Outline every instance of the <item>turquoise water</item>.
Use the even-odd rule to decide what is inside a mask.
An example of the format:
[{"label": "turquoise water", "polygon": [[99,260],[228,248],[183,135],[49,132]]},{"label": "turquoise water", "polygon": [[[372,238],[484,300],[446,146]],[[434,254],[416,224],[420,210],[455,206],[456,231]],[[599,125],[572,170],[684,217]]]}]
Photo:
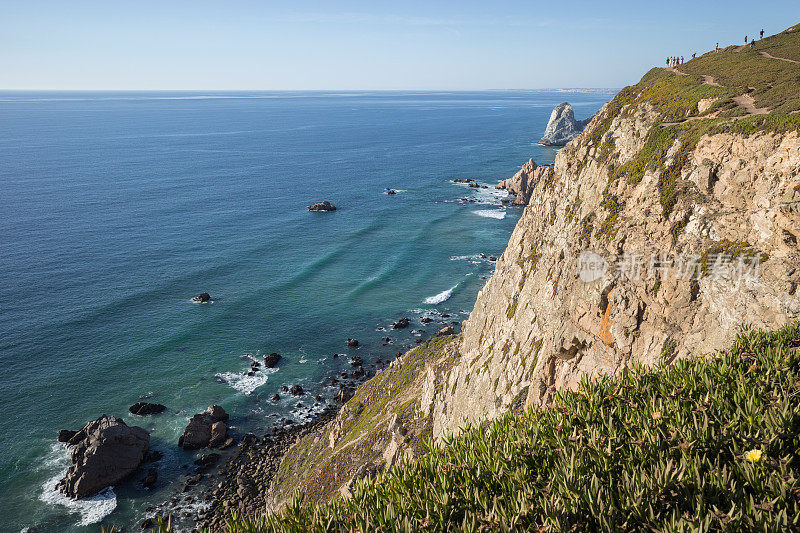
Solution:
[{"label": "turquoise water", "polygon": [[[216,402],[228,409],[236,433],[263,433],[278,416],[305,417],[288,398],[274,405],[270,397],[284,385],[301,384],[311,395],[333,396],[321,381],[345,368],[346,338],[359,338],[364,361],[391,355],[438,330],[441,312],[463,321],[493,266],[476,254],[500,255],[521,211],[501,205],[492,186],[533,156],[540,163],[553,162],[555,150],[535,145],[555,104],[569,99],[582,119],[610,99],[610,93],[529,91],[468,93],[0,93],[0,360],[4,371],[0,383],[4,417],[0,417],[0,512],[9,531],[95,531],[98,523],[130,526],[143,519],[146,507],[170,497],[193,454],[177,450],[176,442],[189,416]],[[151,446],[165,453],[155,490],[146,493],[133,479],[95,501],[72,503],[59,498],[50,486],[65,470],[67,452],[54,441],[59,428],[77,429],[105,412],[152,431]],[[274,351],[284,356],[277,372],[245,376],[250,360]],[[164,414],[146,419],[128,414],[127,406],[144,397],[169,406]],[[475,192],[449,180],[468,176],[491,186],[478,192],[478,204],[458,200]],[[328,199],[340,208],[335,213],[308,213],[306,205]],[[413,319],[410,330],[381,332],[402,315]],[[213,295],[213,304],[198,305],[189,300],[203,290]],[[438,320],[424,327],[417,319],[426,312]],[[383,194],[387,186],[398,190],[397,196]],[[380,339],[387,334],[394,342],[385,347]]]}]

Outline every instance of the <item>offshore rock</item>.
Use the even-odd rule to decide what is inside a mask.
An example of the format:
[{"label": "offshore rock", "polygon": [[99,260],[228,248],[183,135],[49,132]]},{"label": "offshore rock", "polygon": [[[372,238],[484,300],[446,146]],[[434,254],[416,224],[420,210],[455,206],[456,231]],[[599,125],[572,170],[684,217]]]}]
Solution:
[{"label": "offshore rock", "polygon": [[579,135],[591,120],[591,118],[581,121],[575,119],[573,107],[569,103],[565,102],[558,105],[552,112],[546,128],[544,136],[539,141],[541,144],[554,146],[562,146],[567,144]]},{"label": "offshore rock", "polygon": [[103,415],[77,432],[70,441],[75,446],[72,452],[72,463],[65,476],[60,482],[60,490],[69,497],[82,498],[91,496],[102,490],[119,482],[134,472],[142,462],[149,448],[150,437],[147,431],[140,427],[128,427],[122,419]]},{"label": "offshore rock", "polygon": [[318,202],[311,205],[306,208],[310,211],[318,212],[331,211],[335,211],[336,207],[328,201],[324,201],[322,202]]}]

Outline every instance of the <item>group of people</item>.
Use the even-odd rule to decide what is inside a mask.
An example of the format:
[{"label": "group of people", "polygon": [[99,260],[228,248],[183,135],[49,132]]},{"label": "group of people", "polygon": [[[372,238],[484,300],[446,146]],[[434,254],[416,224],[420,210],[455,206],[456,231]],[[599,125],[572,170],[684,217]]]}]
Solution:
[{"label": "group of people", "polygon": [[668,57],[666,63],[668,66],[673,67],[684,64],[684,60],[683,56],[677,56],[675,57]]},{"label": "group of people", "polygon": [[[668,57],[666,63],[668,67],[675,67],[683,64],[684,60],[683,56],[678,56],[674,57]],[[756,40],[755,38],[749,40],[750,48],[754,48]],[[763,40],[764,34],[764,29],[761,29],[759,33],[759,38]],[[719,51],[720,49],[718,41],[716,44],[715,51]],[[749,36],[746,35],[744,41],[747,45]],[[696,53],[692,53],[692,59],[696,59]]]}]

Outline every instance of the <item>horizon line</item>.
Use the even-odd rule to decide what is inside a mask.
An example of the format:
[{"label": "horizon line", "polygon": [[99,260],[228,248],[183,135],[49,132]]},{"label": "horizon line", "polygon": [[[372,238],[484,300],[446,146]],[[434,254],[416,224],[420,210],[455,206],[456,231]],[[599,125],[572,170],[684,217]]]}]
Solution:
[{"label": "horizon line", "polygon": [[505,91],[514,92],[537,91],[607,91],[618,90],[622,87],[545,87],[541,88],[505,88],[483,89],[215,89],[211,88],[191,89],[161,89],[149,88],[145,89],[109,88],[76,88],[65,89],[57,88],[22,88],[18,89],[0,88],[0,93],[15,92],[227,92],[231,93],[238,92],[498,92]]}]

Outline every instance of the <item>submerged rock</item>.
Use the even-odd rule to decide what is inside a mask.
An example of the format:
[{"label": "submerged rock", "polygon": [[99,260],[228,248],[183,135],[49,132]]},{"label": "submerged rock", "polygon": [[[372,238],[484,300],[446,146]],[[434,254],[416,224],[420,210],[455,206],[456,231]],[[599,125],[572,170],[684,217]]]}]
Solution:
[{"label": "submerged rock", "polygon": [[579,135],[590,121],[591,117],[585,120],[576,120],[574,116],[574,111],[572,107],[569,103],[565,102],[558,105],[552,112],[546,128],[545,133],[539,142],[544,145],[561,146],[565,145]]},{"label": "submerged rock", "polygon": [[322,202],[318,202],[311,205],[306,208],[310,211],[314,211],[318,212],[325,211],[335,211],[336,207],[328,201],[324,201]]},{"label": "submerged rock", "polygon": [[150,440],[149,432],[139,426],[128,427],[122,419],[106,415],[102,416],[89,423],[72,437],[69,442],[75,446],[72,452],[72,463],[63,479],[59,482],[61,492],[76,499],[91,496],[102,490],[119,482],[134,472],[142,462],[149,448]]},{"label": "submerged rock", "polygon": [[359,345],[359,341],[356,339],[348,338],[346,342],[347,342],[347,346],[352,347],[358,347]]}]

